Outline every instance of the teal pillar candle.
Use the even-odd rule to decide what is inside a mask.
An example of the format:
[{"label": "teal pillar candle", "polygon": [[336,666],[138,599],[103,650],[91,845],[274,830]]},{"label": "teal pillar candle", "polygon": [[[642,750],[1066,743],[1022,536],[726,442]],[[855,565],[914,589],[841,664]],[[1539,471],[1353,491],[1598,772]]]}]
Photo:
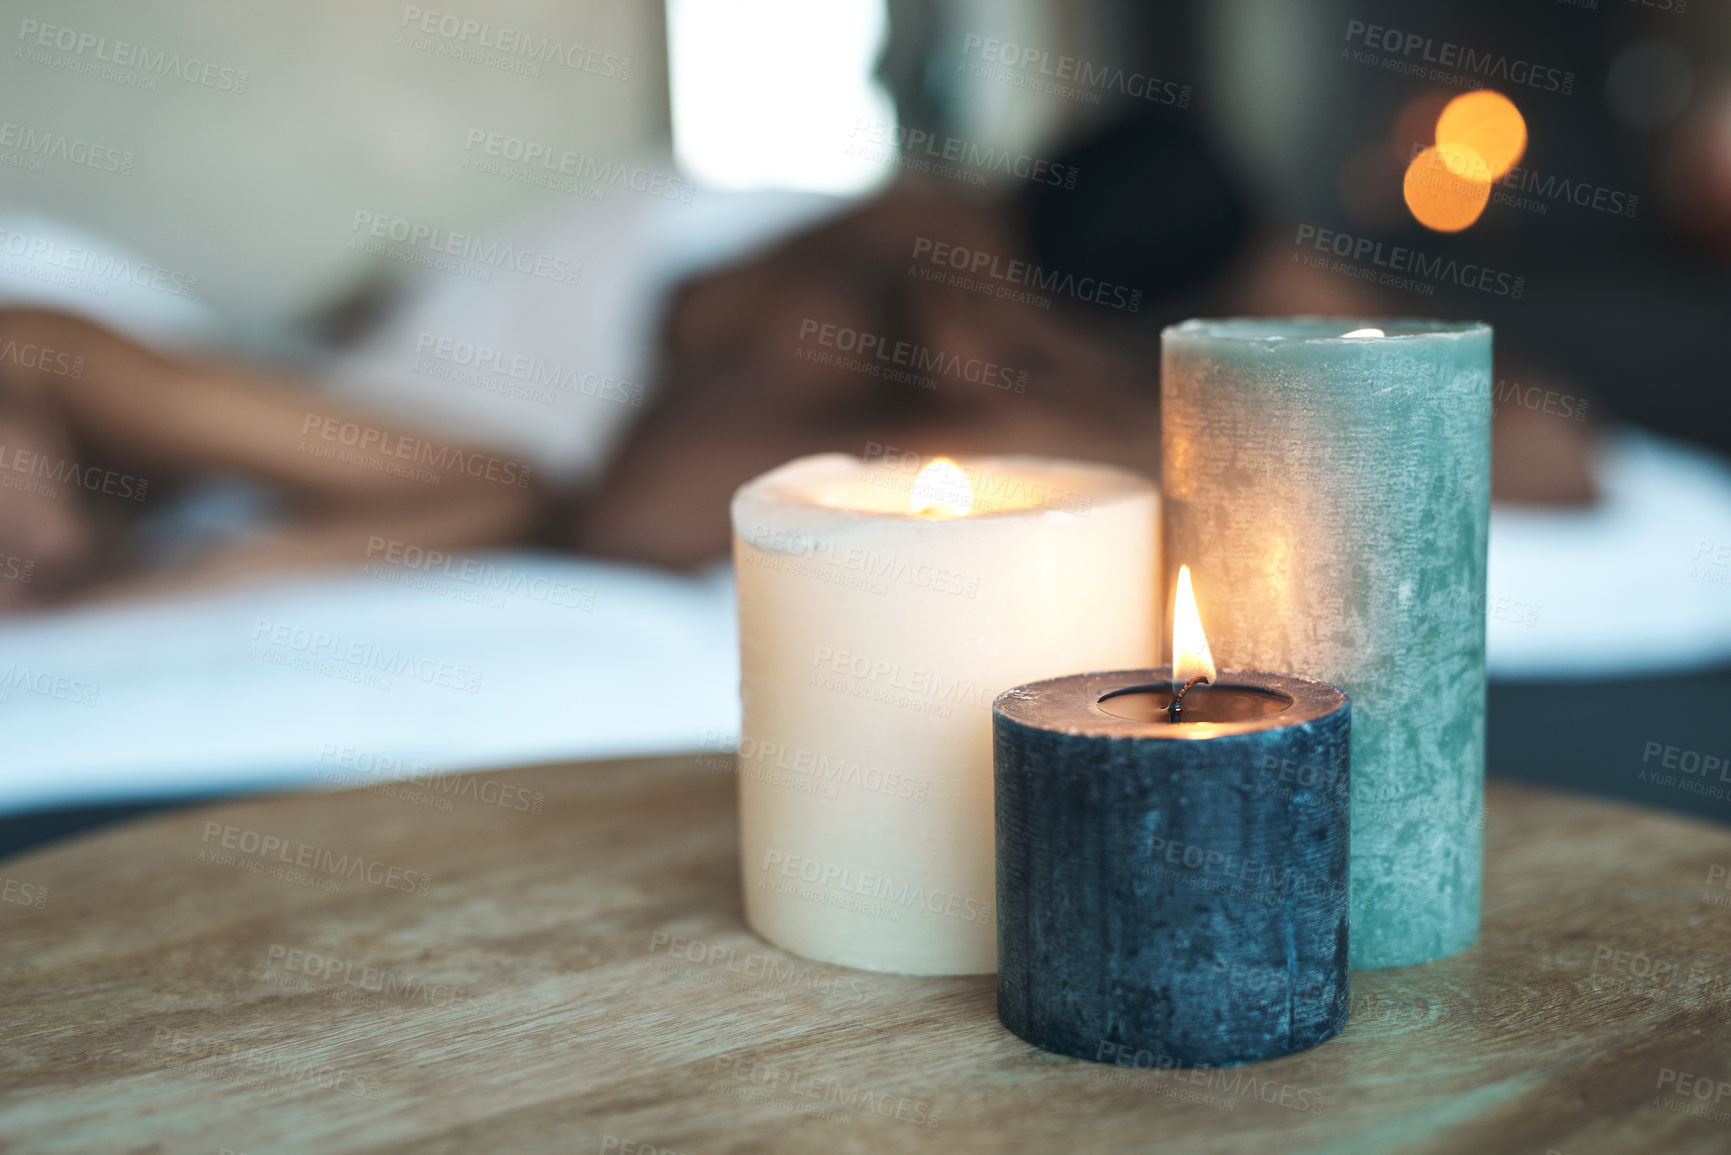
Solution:
[{"label": "teal pillar candle", "polygon": [[[1484,758],[1486,553],[1490,495],[1491,329],[1482,323],[1310,318],[1191,320],[1162,332],[1162,407],[1166,619],[1170,616],[1177,567],[1189,564],[1200,614],[1218,665],[1300,675],[1340,686],[1352,700],[1350,835],[1351,965],[1355,968],[1406,966],[1453,954],[1475,941],[1480,919]],[[1306,767],[1271,766],[1270,777],[1302,780]]]}]

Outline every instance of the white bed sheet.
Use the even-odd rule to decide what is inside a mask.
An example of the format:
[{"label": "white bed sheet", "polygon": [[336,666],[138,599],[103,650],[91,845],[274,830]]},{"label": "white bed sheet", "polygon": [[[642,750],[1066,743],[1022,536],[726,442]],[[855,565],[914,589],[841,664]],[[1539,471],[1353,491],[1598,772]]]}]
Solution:
[{"label": "white bed sheet", "polygon": [[403,569],[399,576],[433,587],[417,588],[372,576],[309,577],[213,596],[80,611],[0,624],[1,812],[106,800],[358,781],[568,758],[633,755],[694,748],[737,730],[736,653],[730,580],[724,571],[695,579],[578,559],[497,553],[476,559],[495,568],[468,580]]}]

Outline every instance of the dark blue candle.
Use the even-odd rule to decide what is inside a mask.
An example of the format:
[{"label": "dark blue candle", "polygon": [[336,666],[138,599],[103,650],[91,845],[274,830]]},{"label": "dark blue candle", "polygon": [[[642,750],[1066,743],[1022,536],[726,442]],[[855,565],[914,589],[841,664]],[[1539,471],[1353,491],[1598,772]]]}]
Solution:
[{"label": "dark blue candle", "polygon": [[1164,1066],[1221,1065],[1270,1058],[1318,1044],[1340,1031],[1348,1010],[1349,703],[1335,687],[1298,677],[1229,670],[1183,693],[1181,720],[1172,720],[1173,671],[1164,668],[1060,677],[1008,690],[994,703],[994,734],[1000,1019],[1015,1034],[1048,1050],[1089,1059]]}]

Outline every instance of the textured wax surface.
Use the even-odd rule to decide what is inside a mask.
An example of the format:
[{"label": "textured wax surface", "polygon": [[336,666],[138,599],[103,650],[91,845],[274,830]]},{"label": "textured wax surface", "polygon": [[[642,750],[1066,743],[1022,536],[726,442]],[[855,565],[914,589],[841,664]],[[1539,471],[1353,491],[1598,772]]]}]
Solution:
[{"label": "textured wax surface", "polygon": [[[1486,556],[1489,504],[1491,334],[1488,327],[1415,321],[1194,321],[1165,331],[1163,343],[1163,470],[1168,591],[1179,563],[1191,566],[1200,612],[1218,662],[1313,677],[1342,687],[1353,700],[1352,946],[1354,967],[1400,966],[1428,961],[1465,948],[1476,938],[1480,911],[1484,747]],[[1378,340],[1254,339],[1255,332],[1312,337],[1378,324],[1392,335]]]},{"label": "textured wax surface", "polygon": [[[1349,706],[1337,696],[1334,711],[1304,722],[1195,740],[1165,739],[1106,734],[1048,716],[1036,723],[1007,716],[1002,698],[994,719],[999,931],[998,1015],[1010,1031],[1044,1048],[1082,1058],[1159,1067],[1230,1064],[1273,1057],[1318,1044],[1340,1031],[1348,1012]],[[1042,694],[1067,679],[1011,692]],[[1277,766],[1306,768],[1304,773],[1270,773]]]},{"label": "textured wax surface", "polygon": [[[733,505],[741,658],[742,727],[738,762],[742,875],[747,922],[765,939],[804,956],[859,968],[915,974],[980,974],[994,971],[997,941],[993,871],[991,704],[999,692],[1021,682],[1076,670],[1152,663],[1157,644],[1152,590],[1157,585],[1157,497],[1152,482],[1103,467],[1025,458],[962,459],[988,498],[1027,478],[1038,481],[1051,503],[1018,511],[940,520],[889,515],[881,494],[890,491],[906,509],[912,473],[888,476],[900,489],[878,486],[884,473],[837,454],[797,461],[742,488]],[[812,499],[825,493],[874,499],[880,507],[863,513]]]}]

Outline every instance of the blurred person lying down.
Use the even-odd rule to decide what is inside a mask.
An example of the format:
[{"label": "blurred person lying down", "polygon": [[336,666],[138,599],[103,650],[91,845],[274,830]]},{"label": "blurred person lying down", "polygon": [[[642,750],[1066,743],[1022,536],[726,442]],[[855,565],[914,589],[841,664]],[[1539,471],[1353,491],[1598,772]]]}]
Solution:
[{"label": "blurred person lying down", "polygon": [[[992,201],[909,181],[747,258],[683,281],[651,331],[654,405],[607,415],[617,424],[643,413],[618,453],[592,452],[586,469],[537,468],[490,431],[486,411],[438,430],[415,418],[425,378],[373,393],[336,390],[243,364],[163,353],[85,319],[46,310],[0,311],[0,349],[45,348],[82,361],[75,375],[60,361],[0,356],[0,557],[27,560],[33,580],[0,582],[0,606],[226,584],[289,568],[333,566],[368,558],[382,541],[449,553],[526,544],[682,568],[718,560],[729,550],[728,497],[741,482],[792,457],[813,452],[1038,453],[1106,461],[1158,476],[1158,329],[1185,316],[1235,314],[1383,315],[1394,311],[1362,284],[1292,264],[1287,248],[1260,242],[1246,201],[1201,140],[1181,125],[1146,120],[1119,125],[1080,147],[1069,160],[1090,177],[1084,191],[1041,191]],[[276,516],[244,533],[168,560],[148,553],[137,529],[145,503],[100,498],[107,481],[149,484],[153,501],[186,480],[215,475],[242,479],[271,493]],[[1494,476],[1498,500],[1576,503],[1592,497],[1583,427],[1512,408],[1497,415]],[[944,283],[948,259],[960,252],[1069,270],[1123,290],[1090,305],[1055,297],[1049,307]],[[558,461],[564,434],[548,416],[530,416]],[[82,472],[73,484],[43,484],[69,462]],[[439,325],[421,325],[416,348],[444,341]],[[495,393],[469,397],[469,405],[510,405],[518,399]],[[564,304],[556,299],[533,304],[559,325]]]}]

